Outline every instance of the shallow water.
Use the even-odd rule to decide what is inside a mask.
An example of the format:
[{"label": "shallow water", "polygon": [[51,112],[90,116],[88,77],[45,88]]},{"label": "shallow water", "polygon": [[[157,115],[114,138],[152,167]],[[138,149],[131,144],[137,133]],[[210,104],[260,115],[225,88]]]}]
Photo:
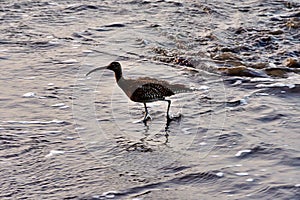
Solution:
[{"label": "shallow water", "polygon": [[[300,4],[296,1],[139,1],[59,1],[46,1],[6,1],[0,3],[1,34],[0,45],[1,75],[0,94],[1,110],[0,132],[1,142],[0,157],[1,199],[193,199],[299,199],[299,133],[300,109],[299,94],[300,90],[299,65],[289,63],[287,59],[299,59]],[[106,65],[115,60],[122,64],[125,77],[135,78],[145,76],[162,79],[174,83],[181,83],[198,90],[172,96],[171,114],[175,116],[182,115],[181,120],[173,121],[167,126],[165,118],[166,102],[157,102],[148,105],[152,119],[147,126],[140,122],[143,116],[143,105],[129,100],[117,86],[111,71],[99,71],[85,78],[87,72],[96,67]]]}]

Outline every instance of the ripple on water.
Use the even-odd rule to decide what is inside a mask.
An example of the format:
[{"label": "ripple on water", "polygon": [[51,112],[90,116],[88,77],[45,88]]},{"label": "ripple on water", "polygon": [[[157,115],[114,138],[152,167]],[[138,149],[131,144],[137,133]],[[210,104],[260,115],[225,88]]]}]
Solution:
[{"label": "ripple on water", "polygon": [[37,124],[38,126],[38,124],[42,125],[51,124],[70,124],[69,122],[61,120],[59,120],[53,119],[55,120],[45,121],[2,121],[3,123],[10,124],[34,124],[32,125]]},{"label": "ripple on water", "polygon": [[[299,1],[163,1],[64,1],[20,1],[9,0],[1,2],[0,49],[1,66],[6,66],[0,78],[1,113],[0,138],[1,177],[0,198],[19,199],[138,199],[208,199],[216,197],[220,199],[299,199],[299,153],[298,149],[299,111],[299,22]],[[125,67],[124,74],[134,77],[147,76],[160,77],[170,81],[192,85],[199,90],[192,94],[174,97],[171,109],[172,114],[182,113],[182,120],[171,123],[166,134],[165,127],[165,104],[156,104],[150,108],[153,119],[147,127],[140,123],[131,123],[143,117],[143,106],[120,101],[125,97],[119,94],[112,73],[100,73],[87,79],[83,75],[91,68],[118,59]],[[73,109],[65,110],[71,105]]]}]

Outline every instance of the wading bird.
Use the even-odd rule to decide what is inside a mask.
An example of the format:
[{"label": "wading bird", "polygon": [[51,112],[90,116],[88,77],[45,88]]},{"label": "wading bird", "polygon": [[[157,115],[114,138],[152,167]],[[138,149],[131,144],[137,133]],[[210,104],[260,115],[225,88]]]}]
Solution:
[{"label": "wading bird", "polygon": [[178,93],[185,92],[194,91],[182,84],[169,84],[168,82],[152,78],[146,77],[135,79],[127,79],[122,76],[122,70],[121,66],[119,62],[112,62],[107,66],[95,68],[87,73],[86,76],[96,71],[105,69],[112,70],[115,74],[115,78],[118,85],[132,101],[136,102],[143,103],[145,108],[145,115],[143,121],[145,124],[148,118],[150,118],[146,104],[157,101],[168,101],[167,114],[167,120],[170,121],[171,119],[169,115],[170,106],[172,101],[164,98],[168,97]]}]

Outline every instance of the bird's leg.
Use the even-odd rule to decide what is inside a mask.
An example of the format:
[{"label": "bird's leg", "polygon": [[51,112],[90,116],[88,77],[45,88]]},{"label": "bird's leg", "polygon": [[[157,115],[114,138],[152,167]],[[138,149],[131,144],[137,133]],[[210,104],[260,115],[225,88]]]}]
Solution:
[{"label": "bird's leg", "polygon": [[176,120],[174,121],[179,121],[181,119],[182,115],[180,114],[177,116],[170,117],[169,113],[171,102],[171,100],[165,100],[167,99],[163,100],[168,102],[167,115],[167,126],[165,127],[169,128],[168,127],[170,123],[170,122]]},{"label": "bird's leg", "polygon": [[145,110],[145,115],[143,121],[145,123],[149,117],[151,119],[150,115],[149,115],[147,107],[145,102],[144,104]]},{"label": "bird's leg", "polygon": [[171,103],[171,100],[164,100],[168,102],[167,113],[167,118],[168,120],[171,119],[169,115],[169,111]]},{"label": "bird's leg", "polygon": [[145,113],[145,114],[144,121],[148,115],[148,110],[146,104],[147,103],[144,103]]}]

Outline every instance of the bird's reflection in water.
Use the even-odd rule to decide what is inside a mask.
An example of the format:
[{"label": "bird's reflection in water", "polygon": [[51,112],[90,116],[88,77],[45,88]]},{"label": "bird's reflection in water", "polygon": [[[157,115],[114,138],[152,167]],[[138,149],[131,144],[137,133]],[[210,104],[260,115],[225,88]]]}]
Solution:
[{"label": "bird's reflection in water", "polygon": [[[172,117],[167,116],[166,120],[165,129],[164,127],[165,136],[166,140],[165,140],[164,144],[167,144],[169,142],[169,138],[170,126],[171,122],[180,122],[180,121],[182,117],[182,116],[180,113],[178,116]],[[147,118],[147,120],[143,120],[143,122],[146,128],[145,131],[145,137],[141,139],[141,141],[145,141],[145,139],[149,136],[148,132],[150,128],[148,123],[151,119],[152,118]]]},{"label": "bird's reflection in water", "polygon": [[[149,144],[149,141],[153,141],[154,140],[149,138],[150,134],[149,132],[151,128],[150,124],[149,122],[151,118],[150,117],[145,121],[146,120],[142,120],[145,126],[144,133],[144,137],[140,138],[139,141],[132,144],[125,149],[128,151],[133,151],[148,152],[152,152],[153,150]],[[159,143],[168,146],[169,140],[170,126],[171,122],[180,122],[182,115],[180,114],[179,116],[173,117],[172,118],[168,117],[167,118],[166,123],[164,129],[164,135],[165,139],[163,143]],[[161,134],[157,134],[154,136],[159,137],[161,136]]]}]

